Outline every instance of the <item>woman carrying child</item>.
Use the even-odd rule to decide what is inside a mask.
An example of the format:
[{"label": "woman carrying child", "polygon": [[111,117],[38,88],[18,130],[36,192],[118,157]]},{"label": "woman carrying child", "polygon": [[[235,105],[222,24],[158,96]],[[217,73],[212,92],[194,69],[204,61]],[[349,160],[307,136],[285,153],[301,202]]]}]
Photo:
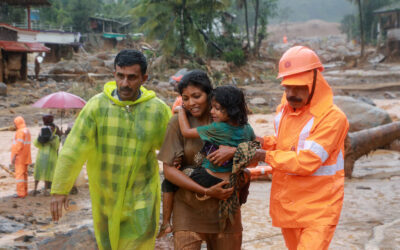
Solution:
[{"label": "woman carrying child", "polygon": [[[212,88],[208,77],[203,71],[195,70],[185,75],[178,86],[188,117],[181,111],[181,122],[176,115],[171,120],[168,127],[165,140],[158,157],[164,164],[164,172],[166,179],[180,187],[177,187],[168,182],[163,182],[163,224],[161,228],[161,233],[171,232],[172,228],[169,223],[172,208],[171,204],[173,199],[173,224],[175,249],[200,249],[202,241],[206,241],[208,249],[240,249],[242,240],[241,212],[239,208],[234,215],[234,224],[228,221],[226,227],[221,231],[218,214],[219,206],[219,199],[225,200],[231,196],[233,188],[223,189],[222,187],[227,184],[232,166],[228,160],[232,159],[232,154],[224,156],[223,166],[217,167],[205,159],[202,163],[202,167],[196,167],[195,156],[203,147],[203,140],[209,142],[204,149],[211,149],[223,143],[228,144],[233,141],[238,140],[231,145],[236,147],[239,142],[253,140],[255,136],[251,128],[247,123],[247,111],[243,95],[238,89],[232,87],[219,89],[211,95]],[[213,104],[211,113],[214,123],[210,124],[210,99]],[[236,98],[231,98],[232,93]],[[226,102],[230,103],[225,108]],[[177,159],[182,159],[180,164]],[[173,165],[179,165],[179,169]],[[207,200],[208,196],[213,197]],[[230,108],[232,104],[234,108]],[[190,177],[183,173],[187,173]]]}]

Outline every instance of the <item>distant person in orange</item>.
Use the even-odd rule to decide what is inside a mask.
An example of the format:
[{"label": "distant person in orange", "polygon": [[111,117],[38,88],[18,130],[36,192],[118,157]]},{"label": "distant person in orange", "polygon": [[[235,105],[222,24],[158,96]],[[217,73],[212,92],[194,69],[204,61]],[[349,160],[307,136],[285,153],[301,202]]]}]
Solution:
[{"label": "distant person in orange", "polygon": [[278,78],[283,78],[281,84],[285,89],[281,103],[278,107],[274,123],[275,127],[275,135],[261,138],[263,149],[258,150],[253,160],[267,162],[272,168],[272,182],[270,200],[270,214],[273,226],[280,227],[287,247],[291,250],[297,249],[318,250],[328,249],[338,223],[343,203],[344,189],[344,142],[349,128],[349,124],[345,115],[333,102],[333,92],[321,73],[323,70],[323,66],[315,52],[305,46],[294,46],[284,53],[279,63],[279,73]]},{"label": "distant person in orange", "polygon": [[285,45],[288,41],[287,37],[285,34],[283,37],[283,42]]},{"label": "distant person in orange", "polygon": [[14,196],[22,198],[27,196],[28,186],[28,165],[32,163],[31,156],[31,136],[23,118],[19,116],[14,119],[14,124],[17,130],[15,136],[12,146],[11,153],[11,164],[15,166],[15,175],[17,186],[17,194]]}]

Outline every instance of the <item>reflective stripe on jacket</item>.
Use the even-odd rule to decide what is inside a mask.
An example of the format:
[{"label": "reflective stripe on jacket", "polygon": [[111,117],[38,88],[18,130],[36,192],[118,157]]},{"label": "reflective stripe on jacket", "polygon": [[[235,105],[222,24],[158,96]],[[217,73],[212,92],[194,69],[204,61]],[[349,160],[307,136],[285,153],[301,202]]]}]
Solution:
[{"label": "reflective stripe on jacket", "polygon": [[20,116],[19,116],[14,119],[14,124],[16,125],[17,129],[13,142],[11,150],[11,160],[13,159],[16,154],[16,164],[30,164],[32,163],[31,156],[31,136],[29,131],[26,127],[24,119]]},{"label": "reflective stripe on jacket", "polygon": [[282,98],[282,103],[278,108],[274,123],[275,127],[275,136],[264,138],[264,149],[268,150],[265,161],[270,164],[273,169],[270,206],[270,213],[274,226],[286,228],[295,228],[322,225],[336,225],[339,219],[344,196],[344,142],[349,126],[345,115],[332,101],[332,90],[318,71],[317,83],[312,103],[300,109],[294,110]]}]

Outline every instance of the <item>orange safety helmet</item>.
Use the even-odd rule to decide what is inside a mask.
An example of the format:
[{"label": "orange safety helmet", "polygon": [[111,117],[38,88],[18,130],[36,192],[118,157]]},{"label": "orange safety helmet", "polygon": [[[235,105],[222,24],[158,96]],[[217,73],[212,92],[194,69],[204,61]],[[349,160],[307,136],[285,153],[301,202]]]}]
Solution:
[{"label": "orange safety helmet", "polygon": [[314,69],[318,69],[322,72],[324,68],[319,58],[314,51],[304,46],[294,46],[286,51],[281,58],[279,64],[279,73],[277,78],[281,78],[287,76],[304,72]]}]

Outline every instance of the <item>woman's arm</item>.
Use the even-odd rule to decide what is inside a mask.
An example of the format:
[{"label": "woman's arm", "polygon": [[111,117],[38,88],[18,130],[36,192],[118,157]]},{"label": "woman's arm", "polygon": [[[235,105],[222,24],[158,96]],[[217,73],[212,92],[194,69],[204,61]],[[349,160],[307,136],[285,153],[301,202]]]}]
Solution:
[{"label": "woman's arm", "polygon": [[205,188],[194,181],[192,179],[176,168],[165,163],[163,163],[163,167],[165,178],[174,184],[180,187],[199,194],[211,196],[211,197],[223,200],[229,198],[233,192],[233,188],[229,188],[225,189],[222,187],[230,182],[226,181],[223,181],[209,188]]},{"label": "woman's arm", "polygon": [[198,133],[196,128],[191,128],[187,117],[185,109],[181,108],[179,111],[178,117],[179,119],[179,124],[182,135],[187,138],[200,138],[199,133]]}]

